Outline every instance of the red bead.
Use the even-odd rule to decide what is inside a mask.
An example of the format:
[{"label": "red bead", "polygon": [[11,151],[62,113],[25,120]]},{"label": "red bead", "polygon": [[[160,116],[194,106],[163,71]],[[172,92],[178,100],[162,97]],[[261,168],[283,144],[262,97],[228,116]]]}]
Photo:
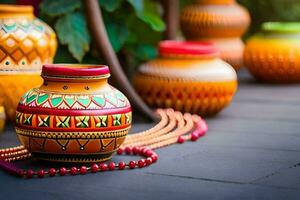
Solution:
[{"label": "red bead", "polygon": [[148,166],[152,164],[152,158],[150,157],[146,159],[146,166]]},{"label": "red bead", "polygon": [[87,167],[86,166],[82,166],[80,169],[80,174],[84,175],[85,174],[87,173]]},{"label": "red bead", "polygon": [[37,174],[39,178],[43,178],[45,174],[45,171],[43,170],[39,170],[37,173]]},{"label": "red bead", "polygon": [[130,147],[126,147],[125,150],[126,154],[131,154],[132,152],[132,148]]},{"label": "red bead", "polygon": [[114,170],[116,165],[114,164],[116,163],[112,162],[111,163],[110,162],[108,166],[109,170]]},{"label": "red bead", "polygon": [[22,170],[18,170],[17,174],[18,172],[18,176],[23,177],[24,175],[24,171]]},{"label": "red bead", "polygon": [[28,169],[26,174],[27,178],[32,178],[34,174],[34,171],[29,169],[29,171]]},{"label": "red bead", "polygon": [[76,175],[78,171],[76,167],[72,167],[70,171],[71,176],[72,175]]},{"label": "red bead", "polygon": [[4,160],[5,158],[4,154],[1,154],[0,156],[0,160]]},{"label": "red bead", "polygon": [[199,136],[200,134],[201,136],[202,130],[203,129],[198,129],[200,128],[196,129],[192,132],[195,133]]},{"label": "red bead", "polygon": [[147,157],[151,157],[149,156],[153,155],[154,152],[151,150],[147,150],[149,151],[146,151],[145,156]]},{"label": "red bead", "polygon": [[145,160],[143,159],[138,161],[138,166],[139,168],[143,168],[145,165]]},{"label": "red bead", "polygon": [[185,142],[185,139],[181,136],[179,136],[177,140],[177,142],[181,144]]},{"label": "red bead", "polygon": [[143,148],[143,150],[141,152],[142,155],[146,156],[147,152],[150,150],[151,152],[151,149],[146,147],[147,148]]},{"label": "red bead", "polygon": [[56,175],[56,170],[54,168],[50,168],[48,173],[50,174],[48,175],[52,177]]},{"label": "red bead", "polygon": [[108,167],[107,164],[103,163],[101,163],[100,166],[101,171],[106,171]]},{"label": "red bead", "polygon": [[119,155],[123,155],[122,154],[124,150],[123,148],[119,148],[117,151],[118,156]]},{"label": "red bead", "polygon": [[96,164],[92,164],[91,168],[91,172],[94,173],[98,172],[99,168],[100,167]]},{"label": "red bead", "polygon": [[158,157],[156,154],[154,154],[150,156],[152,159],[152,161],[153,163],[157,161]]},{"label": "red bead", "polygon": [[195,131],[191,134],[191,141],[196,141],[199,137],[198,133]]},{"label": "red bead", "polygon": [[132,150],[134,155],[136,155],[140,153],[140,148],[138,147],[133,147],[133,149]]},{"label": "red bead", "polygon": [[62,176],[66,175],[67,171],[67,169],[63,167],[62,168],[61,167],[59,171],[61,176]]},{"label": "red bead", "polygon": [[203,131],[203,134],[208,131],[208,126],[205,121],[201,120],[200,119],[197,123],[197,127]]},{"label": "red bead", "polygon": [[118,166],[119,170],[121,170],[125,169],[126,165],[126,163],[122,161],[120,162],[119,162]]},{"label": "red bead", "polygon": [[136,162],[134,161],[130,161],[128,165],[130,169],[134,169],[136,165]]}]

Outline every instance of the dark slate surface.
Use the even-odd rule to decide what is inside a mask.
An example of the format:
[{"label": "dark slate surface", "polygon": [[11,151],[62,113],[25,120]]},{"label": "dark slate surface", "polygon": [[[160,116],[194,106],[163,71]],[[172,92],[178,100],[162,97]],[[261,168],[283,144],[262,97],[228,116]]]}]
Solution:
[{"label": "dark slate surface", "polygon": [[[239,89],[233,103],[217,116],[213,118],[207,119],[210,129],[207,135],[196,143],[188,142],[183,145],[174,145],[170,147],[158,150],[160,158],[158,163],[148,168],[135,170],[118,171],[71,177],[58,177],[42,179],[22,180],[0,171],[0,192],[1,198],[14,199],[91,199],[154,199],[271,199],[300,199],[300,104],[300,85],[272,85],[255,83],[244,70],[243,70],[240,74],[241,79]],[[10,124],[5,133],[0,136],[0,147],[18,144]],[[151,124],[136,123],[133,130],[141,130],[151,126]],[[130,159],[125,157],[114,157],[113,160]]]}]

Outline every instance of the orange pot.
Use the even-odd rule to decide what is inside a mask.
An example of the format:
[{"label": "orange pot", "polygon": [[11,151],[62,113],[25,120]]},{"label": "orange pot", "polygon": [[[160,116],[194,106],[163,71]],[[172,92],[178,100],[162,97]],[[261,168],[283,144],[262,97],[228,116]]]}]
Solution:
[{"label": "orange pot", "polygon": [[42,86],[38,88],[34,88],[27,92],[21,99],[17,108],[16,125],[16,132],[20,141],[34,157],[45,160],[64,162],[101,162],[110,159],[112,155],[123,142],[128,132],[131,125],[131,108],[128,100],[122,93],[108,84],[106,79],[110,76],[108,66],[76,65],[44,65],[42,75],[44,82]]},{"label": "orange pot", "polygon": [[250,22],[250,16],[247,10],[233,1],[209,1],[200,1],[197,3],[188,6],[183,9],[180,19],[181,27],[183,32],[187,39],[192,40],[196,40],[201,39],[204,37],[218,38],[231,37],[239,37],[244,34],[249,26]]},{"label": "orange pot", "polygon": [[220,50],[221,54],[221,58],[230,63],[237,71],[242,65],[244,44],[242,42],[240,38],[245,32],[249,26],[250,22],[250,16],[247,10],[238,4],[233,0],[199,0],[197,3],[190,5],[183,9],[180,19],[181,27],[184,35],[188,40],[203,41],[209,41],[216,42],[216,44]]},{"label": "orange pot", "polygon": [[300,33],[300,23],[278,23],[270,22],[262,25],[262,31],[250,38],[247,42],[245,50],[244,57],[245,64],[248,69],[253,76],[258,80],[264,82],[285,83],[300,82],[300,39],[299,41]]},{"label": "orange pot", "polygon": [[237,87],[236,74],[232,67],[217,57],[217,50],[212,44],[208,43],[180,42],[172,41],[165,41],[160,43],[159,48],[160,54],[158,58],[142,65],[134,79],[134,86],[143,99],[150,105],[154,107],[170,107],[180,111],[196,113],[202,115],[213,115],[217,113],[230,103]]},{"label": "orange pot", "polygon": [[0,102],[3,102],[8,118],[14,121],[15,115],[15,111],[19,100],[23,93],[31,88],[41,84],[42,80],[39,76],[41,69],[43,63],[51,63],[53,60],[57,45],[55,33],[50,27],[40,20],[35,18],[33,14],[33,8],[30,6],[22,6],[0,5],[0,98]]}]

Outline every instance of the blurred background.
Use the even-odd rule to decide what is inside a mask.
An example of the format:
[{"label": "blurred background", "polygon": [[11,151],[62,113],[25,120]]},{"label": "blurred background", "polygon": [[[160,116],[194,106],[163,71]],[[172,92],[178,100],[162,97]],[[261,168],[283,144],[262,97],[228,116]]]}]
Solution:
[{"label": "blurred background", "polygon": [[[152,0],[99,0],[108,34],[113,47],[117,53],[125,72],[130,79],[140,64],[140,63],[153,58],[157,55],[156,48],[158,41],[162,40],[163,31],[165,30],[165,25],[161,15],[162,9],[158,1]],[[101,62],[101,55],[97,55],[86,22],[82,0],[74,0],[70,1],[62,0],[1,0],[1,3],[33,4],[36,8],[35,13],[40,18],[53,27],[57,34],[59,42],[58,50],[54,62],[59,63],[97,63]],[[246,7],[250,12],[252,20],[248,33],[244,35],[244,40],[248,37],[259,30],[261,23],[268,21],[300,21],[300,0],[238,0],[237,2]],[[180,0],[180,6],[181,10],[185,5],[192,3],[196,0]]]}]

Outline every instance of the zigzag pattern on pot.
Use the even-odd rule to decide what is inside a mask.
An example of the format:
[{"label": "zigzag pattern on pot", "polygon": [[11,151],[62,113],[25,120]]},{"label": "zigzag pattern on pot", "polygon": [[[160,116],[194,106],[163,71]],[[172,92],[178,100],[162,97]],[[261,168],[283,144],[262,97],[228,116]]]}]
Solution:
[{"label": "zigzag pattern on pot", "polygon": [[[134,85],[136,86],[137,91],[144,100],[150,105],[154,107],[161,107],[166,108],[171,107],[176,110],[183,111],[200,114],[200,115],[207,116],[215,114],[221,110],[230,103],[235,92],[237,88],[236,80],[231,81],[217,82],[198,82],[187,80],[183,80],[179,78],[173,78],[159,77],[139,74],[135,79]],[[137,87],[141,85],[144,87]]]},{"label": "zigzag pattern on pot", "polygon": [[57,94],[45,93],[42,91],[35,89],[33,89],[26,93],[21,99],[19,103],[20,105],[32,107],[48,108],[65,109],[83,110],[90,109],[95,109],[118,108],[127,107],[130,105],[127,99],[122,93],[117,90],[112,88],[111,93],[100,94],[86,95],[62,94]]},{"label": "zigzag pattern on pot", "polygon": [[54,32],[44,23],[38,19],[33,20],[24,18],[25,19],[4,19],[0,20],[0,69],[5,71],[22,70],[34,70],[40,69],[42,63],[51,63],[54,56],[57,44],[56,43],[56,37]]}]

